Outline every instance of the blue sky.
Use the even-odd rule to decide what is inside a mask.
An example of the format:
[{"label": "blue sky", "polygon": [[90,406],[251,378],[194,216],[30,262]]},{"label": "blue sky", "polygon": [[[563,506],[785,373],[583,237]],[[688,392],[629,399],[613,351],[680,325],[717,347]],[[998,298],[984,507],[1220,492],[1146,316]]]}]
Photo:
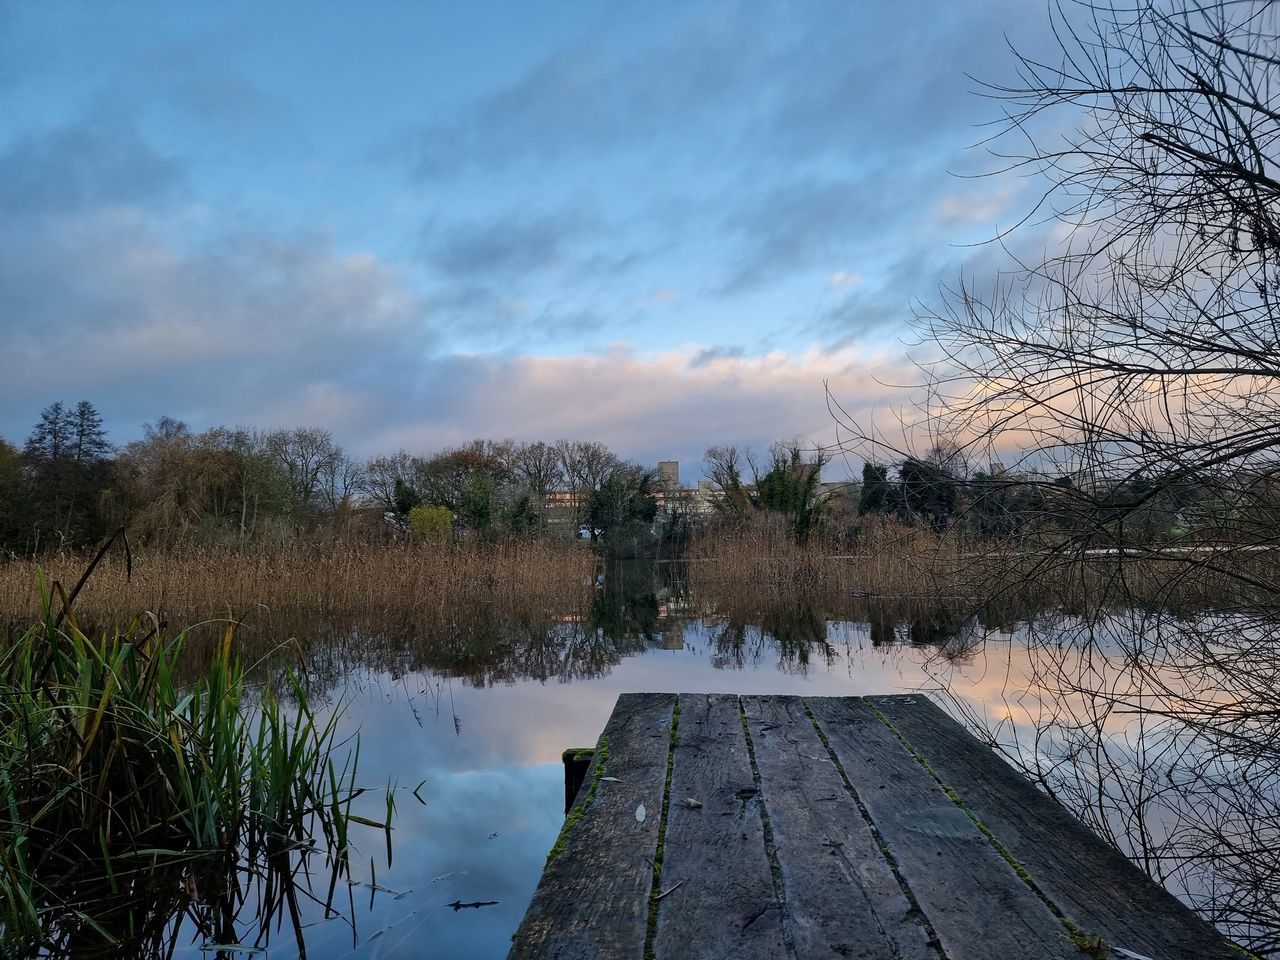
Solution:
[{"label": "blue sky", "polygon": [[1046,12],[1040,5],[1001,0],[982,4],[708,3],[644,4],[31,3],[0,6],[0,419],[0,434],[19,443],[48,401],[93,399],[120,443],[161,413],[204,426],[328,426],[353,453],[434,449],[475,436],[598,438],[636,459],[697,461],[708,444],[763,444],[794,435],[833,439],[823,384],[855,413],[902,402],[883,382],[910,377],[903,339],[913,306],[965,272],[991,271],[999,251],[973,246],[1025,212],[1029,186],[1013,177],[964,178],[997,166],[976,144],[1000,111],[965,74],[1000,81],[1014,77],[1007,41],[1033,51],[1045,45]]}]

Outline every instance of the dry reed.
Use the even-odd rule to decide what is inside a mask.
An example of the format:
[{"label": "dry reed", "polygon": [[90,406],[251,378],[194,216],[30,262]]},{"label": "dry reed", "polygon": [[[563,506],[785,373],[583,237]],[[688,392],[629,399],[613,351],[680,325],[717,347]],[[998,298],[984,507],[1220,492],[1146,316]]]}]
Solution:
[{"label": "dry reed", "polygon": [[[590,594],[596,558],[586,546],[571,542],[529,542],[489,543],[477,541],[438,545],[385,545],[313,544],[244,550],[220,548],[190,549],[135,555],[131,577],[121,557],[104,560],[76,604],[78,617],[87,622],[120,623],[147,609],[178,624],[211,617],[239,618],[261,608],[353,613],[406,612],[425,618],[462,607],[486,604],[506,608],[552,608],[581,604]],[[36,569],[41,566],[49,578],[73,584],[88,563],[86,556],[65,554],[34,561],[11,561],[0,565],[0,619],[30,619],[40,611]]]},{"label": "dry reed", "polygon": [[705,588],[747,583],[762,590],[791,592],[798,588],[852,595],[887,597],[925,597],[935,600],[950,595],[965,596],[963,557],[974,547],[959,537],[941,538],[917,528],[885,524],[870,527],[851,544],[831,545],[817,541],[802,544],[768,529],[728,530],[696,539],[689,552],[690,577],[696,587]]},{"label": "dry reed", "polygon": [[886,523],[865,527],[852,542],[835,546],[817,541],[802,545],[767,530],[723,531],[697,539],[688,551],[690,586],[704,596],[747,584],[763,599],[800,590],[843,605],[855,597],[944,606],[1004,603],[1079,610],[1113,602],[1187,606],[1246,605],[1275,602],[1269,585],[1280,579],[1280,550],[1257,552],[1224,545],[1212,549],[1136,548],[1123,554],[1078,549],[1060,550],[1031,541],[984,539],[954,531],[939,536],[926,529]]}]

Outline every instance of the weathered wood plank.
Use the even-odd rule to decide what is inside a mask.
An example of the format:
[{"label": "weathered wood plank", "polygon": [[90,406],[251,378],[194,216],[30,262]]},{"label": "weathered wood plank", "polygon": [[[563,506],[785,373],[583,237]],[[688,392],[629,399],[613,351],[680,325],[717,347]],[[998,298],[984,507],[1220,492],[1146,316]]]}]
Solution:
[{"label": "weathered wood plank", "polygon": [[[607,774],[623,782],[584,785],[572,812],[562,852],[548,865],[510,956],[642,960],[668,756],[673,768],[661,887],[669,893],[657,902],[654,950],[658,957],[842,957],[971,960],[1077,960],[1082,955],[1045,899],[1087,935],[1101,935],[1107,945],[1159,960],[1186,958],[1234,959],[1235,953],[1216,932],[922,697],[863,699],[681,695],[680,742],[670,749],[673,695],[622,696],[605,730]],[[1035,890],[996,849],[996,842],[1030,873]],[[748,712],[750,736],[744,736],[739,702]],[[643,823],[634,816],[640,802],[647,808]]]},{"label": "weathered wood plank", "polygon": [[565,798],[565,811],[566,817],[574,805],[577,797],[594,764],[594,748],[572,748],[562,752],[562,761],[564,768]]},{"label": "weathered wood plank", "polygon": [[671,890],[659,901],[654,953],[659,958],[704,960],[774,958],[786,956],[780,906],[774,892],[757,796],[736,695],[680,695],[680,710],[661,876],[663,891]]},{"label": "weathered wood plank", "polygon": [[1021,863],[1060,910],[1089,935],[1100,935],[1107,944],[1156,958],[1239,958],[1221,935],[1080,822],[1058,802],[1044,794],[925,697],[875,697],[874,703],[998,840]]},{"label": "weathered wood plank", "polygon": [[780,873],[785,922],[798,958],[840,957],[937,959],[924,926],[920,923],[861,813],[852,800],[804,710],[803,701],[793,697],[743,697]]},{"label": "weathered wood plank", "polygon": [[[652,877],[670,741],[670,727],[675,697],[669,694],[627,694],[620,697],[601,739],[608,745],[604,774],[621,778],[621,783],[599,783],[592,804],[585,804],[590,780],[570,817],[581,814],[581,819],[570,827],[563,851],[548,864],[523,922],[514,937],[510,958],[562,958],[566,960],[641,960],[645,942]],[[638,823],[634,812],[641,803],[647,808],[645,820]]]},{"label": "weathered wood plank", "polygon": [[891,732],[859,698],[811,698],[807,702],[849,779],[888,846],[901,873],[930,922],[949,960],[1007,960],[1014,957],[1079,959],[1080,951],[1069,941],[1066,929],[967,817]]}]

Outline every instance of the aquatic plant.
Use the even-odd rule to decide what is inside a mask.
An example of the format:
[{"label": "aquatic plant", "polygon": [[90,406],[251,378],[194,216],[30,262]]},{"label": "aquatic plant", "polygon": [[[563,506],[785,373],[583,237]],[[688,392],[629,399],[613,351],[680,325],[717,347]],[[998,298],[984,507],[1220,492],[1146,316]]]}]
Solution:
[{"label": "aquatic plant", "polygon": [[[405,542],[385,544],[318,543],[258,544],[241,549],[219,546],[186,546],[137,554],[132,565],[115,556],[103,559],[75,603],[81,622],[124,621],[143,608],[183,622],[212,617],[236,617],[264,606],[276,611],[304,609],[363,615],[409,611],[421,617],[476,604],[513,608],[555,608],[589,599],[596,558],[589,545],[568,541],[484,541],[476,539],[454,542]],[[80,552],[29,559],[0,560],[0,619],[20,617],[24,621],[39,616],[42,601],[36,586],[36,567],[72,583],[93,557]]]},{"label": "aquatic plant", "polygon": [[996,604],[1071,609],[1142,604],[1193,607],[1245,603],[1270,603],[1274,593],[1250,585],[1272,584],[1280,573],[1280,551],[1221,543],[1196,546],[1148,545],[1125,549],[1067,550],[1029,539],[979,537],[954,529],[939,537],[928,528],[878,520],[857,529],[856,535],[835,543],[814,539],[802,545],[784,531],[761,525],[713,530],[693,540],[686,556],[692,588],[701,595],[745,593],[756,603],[769,594],[790,595],[803,590],[829,601],[857,596],[930,603],[971,611]]},{"label": "aquatic plant", "polygon": [[242,908],[252,908],[260,937],[270,935],[269,917],[288,917],[300,941],[299,897],[313,898],[311,858],[322,857],[328,876],[328,898],[347,871],[351,823],[388,830],[394,799],[387,797],[388,822],[380,823],[352,814],[358,747],[337,740],[336,712],[322,718],[308,703],[306,684],[287,668],[288,707],[269,690],[252,691],[235,650],[235,625],[225,626],[209,664],[193,681],[178,682],[178,664],[193,631],[170,636],[155,616],[141,615],[119,629],[92,638],[80,629],[63,587],[38,579],[44,616],[30,629],[0,646],[0,953],[10,955],[166,956],[184,914],[208,943],[234,943]]}]

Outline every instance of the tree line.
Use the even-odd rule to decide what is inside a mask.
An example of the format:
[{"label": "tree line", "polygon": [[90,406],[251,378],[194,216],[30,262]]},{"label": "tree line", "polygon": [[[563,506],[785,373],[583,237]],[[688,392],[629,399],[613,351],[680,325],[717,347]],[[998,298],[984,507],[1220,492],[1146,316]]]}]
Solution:
[{"label": "tree line", "polygon": [[1259,544],[1280,532],[1280,492],[1267,472],[1260,471],[1247,481],[1236,473],[1202,471],[1191,478],[1173,468],[1153,469],[1118,478],[1084,472],[1007,471],[996,462],[985,469],[971,469],[959,447],[938,447],[922,456],[908,456],[894,463],[868,461],[863,466],[857,501],[857,515],[930,528],[940,535],[954,531],[986,539],[1005,539],[1064,547],[1103,548],[1145,544]]},{"label": "tree line", "polygon": [[271,542],[321,533],[432,537],[437,535],[538,536],[554,526],[574,536],[583,527],[595,535],[607,529],[616,536],[650,527],[657,512],[655,472],[625,460],[598,441],[522,442],[480,439],[425,456],[404,452],[359,461],[349,455],[325,428],[266,430],[217,427],[199,433],[169,416],[144,425],[143,438],[115,448],[108,442],[103,420],[91,402],[55,402],[46,407],[21,449],[0,438],[0,547],[14,555],[85,546],[124,526],[136,541],[165,546],[188,542]]},{"label": "tree line", "polygon": [[564,440],[552,442],[478,439],[424,456],[403,451],[356,461],[323,428],[194,430],[166,416],[145,425],[142,438],[117,448],[109,444],[101,416],[90,401],[46,406],[21,449],[0,439],[0,549],[19,555],[86,547],[122,526],[136,542],[165,547],[186,543],[284,543],[304,537],[340,535],[379,539],[411,538],[580,536],[637,549],[682,540],[707,527],[765,526],[797,541],[854,539],[866,524],[885,521],[988,538],[1060,537],[1091,530],[1093,543],[1166,541],[1209,532],[1216,537],[1263,522],[1280,530],[1280,494],[1264,476],[1242,491],[1238,482],[1215,484],[1204,477],[1178,482],[1153,474],[1093,484],[1074,476],[971,470],[962,447],[940,444],[924,455],[863,464],[860,483],[823,483],[833,451],[794,440],[775,443],[762,455],[732,446],[713,446],[705,452],[705,484],[695,499],[664,484],[656,471],[623,459],[600,442]]}]

